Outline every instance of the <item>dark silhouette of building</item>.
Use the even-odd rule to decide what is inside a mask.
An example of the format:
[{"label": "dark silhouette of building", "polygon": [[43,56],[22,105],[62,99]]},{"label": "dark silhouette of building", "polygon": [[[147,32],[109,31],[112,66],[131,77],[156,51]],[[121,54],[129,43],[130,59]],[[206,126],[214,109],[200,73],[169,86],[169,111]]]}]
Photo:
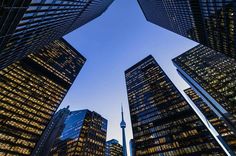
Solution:
[{"label": "dark silhouette of building", "polygon": [[105,154],[106,139],[107,127],[107,120],[102,117],[102,116],[95,112],[92,112],[88,110],[80,110],[78,111],[72,111],[67,117],[65,121],[64,120],[64,124],[63,128],[54,143],[53,147],[52,147],[50,155],[79,155],[83,156],[87,155],[94,156],[104,156]]},{"label": "dark silhouette of building", "polygon": [[134,139],[131,139],[129,143],[130,145],[130,156],[136,156],[136,155],[135,152],[136,154],[135,149],[135,143]]},{"label": "dark silhouette of building", "polygon": [[37,144],[37,145],[34,150],[32,154],[34,156],[48,156],[53,145],[59,134],[61,134],[62,131],[64,127],[64,123],[67,117],[70,113],[69,106],[66,108],[60,109],[59,111],[55,113],[55,114],[52,118],[50,122],[46,128],[40,139],[40,140]]},{"label": "dark silhouette of building", "polygon": [[200,43],[211,48],[215,50],[223,53],[231,57],[236,58],[236,36],[235,32],[236,12],[236,0],[218,1],[213,1],[191,0],[138,0],[138,1],[147,20],[153,23],[166,29],[188,38]]},{"label": "dark silhouette of building", "polygon": [[152,56],[150,55],[125,71],[126,82],[127,88],[131,119],[136,154],[137,156],[162,155],[223,155],[225,154],[223,150],[192,108],[186,101],[178,90]]},{"label": "dark silhouette of building", "polygon": [[[227,123],[227,121],[223,120],[219,113],[216,114],[212,109],[214,109],[207,105],[200,96],[198,96],[196,92],[193,89],[189,88],[185,90],[184,91],[195,105],[200,111],[204,117],[204,118],[209,125],[210,123],[212,127],[211,128],[213,127],[218,134],[219,134],[218,137],[224,147],[230,154],[231,155],[235,155],[236,153],[236,136],[234,132],[228,128]],[[218,114],[220,115],[217,115]]]},{"label": "dark silhouette of building", "polygon": [[68,0],[1,0],[0,3],[0,69],[2,69],[28,55],[28,54],[38,52],[39,49],[47,45],[51,42],[62,37],[70,32],[99,16],[104,12],[113,1],[114,0],[78,0],[74,1]]},{"label": "dark silhouette of building", "polygon": [[116,139],[113,139],[106,142],[106,147],[105,156],[123,156],[122,153],[122,147]]},{"label": "dark silhouette of building", "polygon": [[79,72],[84,64],[86,59],[80,54],[64,40],[60,39],[53,42],[49,45],[42,49],[36,54],[32,54],[0,71],[0,112],[1,120],[0,137],[1,143],[0,147],[1,155],[31,155],[32,152],[40,138],[45,128],[48,124]]}]

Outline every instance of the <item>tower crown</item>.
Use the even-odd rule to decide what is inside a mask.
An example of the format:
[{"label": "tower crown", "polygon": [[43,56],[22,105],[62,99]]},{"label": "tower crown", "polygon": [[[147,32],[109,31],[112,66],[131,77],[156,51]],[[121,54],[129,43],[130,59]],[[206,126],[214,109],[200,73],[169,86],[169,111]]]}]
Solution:
[{"label": "tower crown", "polygon": [[123,106],[122,105],[121,110],[122,120],[120,124],[120,125],[121,128],[125,128],[126,126],[126,124],[124,120],[123,110]]}]

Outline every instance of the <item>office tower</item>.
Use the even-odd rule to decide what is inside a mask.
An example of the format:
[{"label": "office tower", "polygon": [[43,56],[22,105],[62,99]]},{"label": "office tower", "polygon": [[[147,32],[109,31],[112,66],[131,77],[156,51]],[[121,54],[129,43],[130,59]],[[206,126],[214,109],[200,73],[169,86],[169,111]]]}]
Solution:
[{"label": "office tower", "polygon": [[113,1],[114,0],[45,0],[1,0],[0,3],[0,69],[4,68],[18,60],[28,55],[28,54],[37,52],[41,48],[47,45],[54,40],[58,39],[79,27],[99,16],[104,12]]},{"label": "office tower", "polygon": [[132,127],[136,153],[137,156],[160,155],[224,155],[224,152],[217,142],[192,108],[186,101],[178,90],[152,56],[150,55],[145,58],[125,71],[126,82],[128,95]]},{"label": "office tower", "polygon": [[189,0],[180,0],[182,1],[174,0],[138,0],[138,1],[147,20],[153,23],[166,29],[188,38],[200,43],[211,48],[215,50],[223,53],[231,57],[236,58],[236,37],[235,33],[236,11],[236,0],[218,1]]},{"label": "office tower", "polygon": [[57,112],[55,114],[52,118],[51,120],[44,131],[33,152],[31,155],[34,156],[48,156],[53,145],[58,136],[61,132],[61,131],[64,127],[64,122],[69,114],[70,114],[69,105],[68,107],[61,109]]},{"label": "office tower", "polygon": [[123,156],[127,156],[127,152],[126,141],[126,137],[125,132],[126,124],[124,120],[123,110],[123,106],[121,109],[122,122],[121,120],[120,126],[122,130],[122,154]]},{"label": "office tower", "polygon": [[106,142],[106,147],[105,156],[123,156],[122,153],[122,147],[116,139],[113,139]]},{"label": "office tower", "polygon": [[135,151],[135,144],[134,139],[131,139],[129,143],[130,145],[130,156],[136,156]]},{"label": "office tower", "polygon": [[236,134],[236,89],[235,91],[236,85],[236,64],[235,60],[227,57],[220,53],[210,49],[202,45],[199,45],[189,50],[183,54],[173,59],[173,62],[176,67],[179,73],[185,80],[207,104],[218,116],[224,120],[230,130]]},{"label": "office tower", "polygon": [[66,94],[80,70],[85,62],[85,58],[74,49],[64,40],[60,39],[53,42],[49,45],[42,49],[36,54],[32,54],[0,71],[0,123],[0,155],[30,155],[40,138],[45,128]]},{"label": "office tower", "polygon": [[107,120],[102,117],[102,116],[95,112],[92,112],[88,110],[81,110],[77,111],[72,111],[68,117],[66,119],[62,130],[56,141],[55,141],[50,155],[79,155],[84,156],[88,155],[93,156],[104,156],[105,154],[106,139],[107,127]]},{"label": "office tower", "polygon": [[213,111],[211,107],[206,104],[200,96],[198,96],[194,90],[190,88],[189,88],[185,90],[184,91],[195,105],[200,111],[202,113],[204,121],[205,120],[206,120],[208,125],[211,124],[212,126],[219,135],[218,137],[221,141],[223,146],[231,153],[234,153],[231,155],[235,155],[236,153],[236,134],[227,127],[227,125],[226,121],[222,120],[221,116],[219,116]]}]

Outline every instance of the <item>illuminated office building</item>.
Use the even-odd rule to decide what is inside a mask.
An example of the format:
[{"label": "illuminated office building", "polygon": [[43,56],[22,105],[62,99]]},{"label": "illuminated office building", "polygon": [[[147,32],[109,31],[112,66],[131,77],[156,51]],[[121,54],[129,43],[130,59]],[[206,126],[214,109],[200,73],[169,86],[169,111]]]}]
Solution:
[{"label": "illuminated office building", "polygon": [[220,53],[210,49],[202,45],[198,45],[179,56],[173,59],[173,62],[181,76],[190,84],[204,100],[221,114],[228,122],[230,127],[235,131],[236,129],[236,89],[235,91],[236,85],[236,64],[235,60],[227,57]]},{"label": "illuminated office building", "polygon": [[123,156],[122,153],[122,147],[117,140],[113,139],[106,142],[106,147],[105,156]]},{"label": "illuminated office building", "polygon": [[218,113],[217,114],[213,111],[211,107],[206,104],[201,97],[197,95],[197,94],[193,89],[189,88],[185,90],[184,91],[192,101],[195,105],[201,112],[204,116],[204,120],[207,120],[207,123],[212,125],[217,132],[218,132],[220,140],[222,140],[222,144],[224,145],[226,149],[235,155],[236,153],[236,134],[227,127],[227,121],[222,120],[222,117],[217,115]]},{"label": "illuminated office building", "polygon": [[92,112],[88,110],[80,110],[78,111],[72,111],[69,116],[68,115],[66,119],[61,133],[57,138],[51,150],[51,155],[63,155],[70,156],[74,155],[89,156],[104,156],[105,154],[106,139],[107,127],[107,120],[105,119],[100,115],[95,112]]},{"label": "illuminated office building", "polygon": [[231,57],[236,58],[236,35],[235,31],[236,13],[236,0],[216,0],[212,1],[208,0],[138,0],[138,1],[147,20],[153,23],[166,29],[188,38],[200,43],[211,48],[215,50],[223,53]]},{"label": "illuminated office building", "polygon": [[0,3],[0,69],[2,69],[26,56],[30,53],[34,53],[44,46],[57,39],[58,39],[79,27],[99,16],[104,12],[113,1],[114,0],[1,0]]},{"label": "illuminated office building", "polygon": [[80,70],[85,62],[85,58],[80,54],[64,40],[60,39],[53,42],[49,45],[42,49],[36,54],[32,54],[0,71],[0,147],[0,155],[22,155],[20,156],[30,155],[40,138],[45,128],[66,94]]},{"label": "illuminated office building", "polygon": [[126,82],[127,88],[131,119],[136,155],[139,156],[162,155],[166,156],[173,155],[224,155],[224,152],[217,142],[192,108],[186,101],[178,90],[151,55],[150,55],[125,71]]},{"label": "illuminated office building", "polygon": [[176,67],[179,73],[185,80],[209,106],[211,106],[212,110],[216,112],[222,119],[224,119],[227,124],[228,128],[236,134],[236,77],[236,60],[229,58],[224,55],[220,53],[210,49],[202,45],[198,45],[179,56],[173,59],[173,62]]}]

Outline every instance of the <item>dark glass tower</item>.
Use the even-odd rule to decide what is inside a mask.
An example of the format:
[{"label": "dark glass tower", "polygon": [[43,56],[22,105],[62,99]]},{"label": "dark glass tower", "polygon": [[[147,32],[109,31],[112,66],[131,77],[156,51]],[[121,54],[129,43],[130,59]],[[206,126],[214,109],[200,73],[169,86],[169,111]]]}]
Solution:
[{"label": "dark glass tower", "polygon": [[34,156],[48,156],[53,145],[58,136],[62,131],[64,127],[64,123],[67,117],[70,113],[69,106],[66,108],[60,109],[59,111],[55,113],[55,114],[52,118],[50,122],[47,126],[41,137],[39,143],[38,141],[37,145],[34,150],[32,154]]},{"label": "dark glass tower", "polygon": [[215,50],[223,53],[231,57],[236,58],[236,35],[235,31],[236,13],[236,0],[221,0],[219,1],[215,0],[211,1],[201,0],[138,0],[138,1],[147,20],[164,28],[183,36],[193,40],[211,48]]},{"label": "dark glass tower", "polygon": [[227,121],[222,120],[222,118],[219,113],[219,117],[212,109],[214,109],[207,105],[200,96],[198,96],[194,90],[190,88],[189,88],[185,90],[184,91],[195,105],[200,111],[209,125],[210,123],[212,126],[219,135],[218,136],[219,140],[221,141],[223,146],[229,151],[231,155],[235,155],[236,153],[236,134],[228,128],[227,123]]},{"label": "dark glass tower", "polygon": [[173,59],[173,61],[179,73],[191,86],[197,93],[212,109],[212,110],[222,118],[230,129],[236,134],[236,73],[236,64],[235,60],[227,57],[220,53],[210,49],[202,45],[199,45],[189,50],[183,54]]},{"label": "dark glass tower", "polygon": [[136,156],[136,155],[135,152],[136,154],[135,149],[135,144],[134,139],[131,139],[129,143],[130,145],[130,156]]},{"label": "dark glass tower", "polygon": [[0,69],[1,69],[28,55],[30,53],[37,52],[39,49],[53,41],[60,38],[65,35],[88,22],[101,15],[108,7],[114,0],[1,0],[0,3]]},{"label": "dark glass tower", "polygon": [[81,110],[77,111],[72,111],[69,116],[67,116],[62,129],[60,135],[58,135],[57,139],[54,143],[53,147],[51,150],[51,155],[76,155],[87,156],[85,155],[94,156],[104,156],[105,154],[106,139],[107,127],[107,120],[105,119],[100,115],[95,112],[92,112],[88,110]]},{"label": "dark glass tower", "polygon": [[39,54],[32,54],[0,71],[0,147],[0,155],[20,155],[22,156],[31,154],[44,130],[54,113],[57,109],[73,82],[85,62],[85,58],[80,54],[65,41],[61,39],[53,42],[51,44],[40,50]]},{"label": "dark glass tower", "polygon": [[150,55],[125,71],[126,82],[127,88],[133,134],[135,144],[136,156],[163,155],[224,155],[224,152],[216,141],[190,105],[186,101],[178,90],[151,55]]},{"label": "dark glass tower", "polygon": [[123,156],[122,153],[122,147],[117,140],[113,139],[106,142],[106,147],[105,156]]}]

